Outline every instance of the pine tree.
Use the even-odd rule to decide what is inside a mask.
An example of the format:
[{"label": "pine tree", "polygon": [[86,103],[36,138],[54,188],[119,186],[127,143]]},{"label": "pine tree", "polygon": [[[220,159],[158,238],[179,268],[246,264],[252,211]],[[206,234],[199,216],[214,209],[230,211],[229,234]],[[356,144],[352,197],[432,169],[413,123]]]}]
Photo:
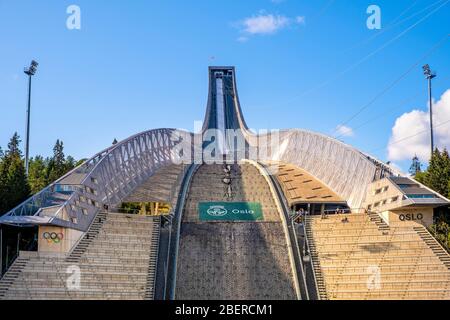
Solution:
[{"label": "pine tree", "polygon": [[425,184],[437,192],[445,196],[449,194],[450,167],[450,157],[448,152],[445,148],[441,153],[438,149],[435,149],[431,158],[429,166],[427,170],[426,176],[424,180]]},{"label": "pine tree", "polygon": [[53,158],[55,165],[59,170],[63,171],[64,166],[66,159],[65,161],[65,156],[63,151],[64,147],[63,146],[63,142],[59,140],[57,140],[55,145],[53,149],[54,154]]},{"label": "pine tree", "polygon": [[9,209],[11,209],[19,204],[25,200],[30,194],[30,188],[28,183],[24,165],[24,160],[18,157],[13,157],[8,170],[7,179],[7,183],[9,198]]},{"label": "pine tree", "polygon": [[68,156],[65,162],[65,171],[66,173],[70,171],[75,168],[76,161],[75,160],[72,156]]},{"label": "pine tree", "polygon": [[11,209],[27,198],[30,194],[30,190],[25,172],[24,163],[19,146],[21,141],[19,135],[15,133],[8,144],[8,149],[3,155],[0,167],[0,213],[4,213]]},{"label": "pine tree", "polygon": [[412,159],[412,163],[410,167],[409,172],[412,176],[416,176],[418,173],[422,172],[421,166],[422,166],[420,161],[416,154]]},{"label": "pine tree", "polygon": [[17,132],[16,131],[8,144],[8,149],[7,154],[11,156],[16,156],[21,157],[22,154],[21,153],[19,146],[21,141],[19,136]]},{"label": "pine tree", "polygon": [[30,187],[32,194],[36,193],[43,189],[48,184],[47,177],[48,173],[47,172],[47,161],[44,160],[42,156],[36,156],[35,158],[31,158],[29,166],[29,174],[28,178]]},{"label": "pine tree", "polygon": [[65,156],[63,151],[64,147],[63,146],[63,142],[58,139],[55,144],[55,145],[53,149],[53,156],[50,158],[48,168],[48,183],[54,182],[55,181],[66,173],[66,163]]},{"label": "pine tree", "polygon": [[77,161],[76,160],[75,167],[81,166],[80,165],[82,164],[89,159],[84,158],[82,159],[81,159]]},{"label": "pine tree", "polygon": [[450,181],[449,179],[448,188],[448,192],[449,190],[447,198],[449,198],[450,200]]}]

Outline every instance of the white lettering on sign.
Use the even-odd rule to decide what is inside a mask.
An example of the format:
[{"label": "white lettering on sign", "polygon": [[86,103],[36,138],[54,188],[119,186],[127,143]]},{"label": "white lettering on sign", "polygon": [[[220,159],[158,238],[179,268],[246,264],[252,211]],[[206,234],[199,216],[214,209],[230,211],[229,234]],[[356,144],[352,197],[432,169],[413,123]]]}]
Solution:
[{"label": "white lettering on sign", "polygon": [[250,214],[252,215],[256,213],[252,210],[245,209],[245,210],[234,209],[233,208],[232,213],[237,214]]}]

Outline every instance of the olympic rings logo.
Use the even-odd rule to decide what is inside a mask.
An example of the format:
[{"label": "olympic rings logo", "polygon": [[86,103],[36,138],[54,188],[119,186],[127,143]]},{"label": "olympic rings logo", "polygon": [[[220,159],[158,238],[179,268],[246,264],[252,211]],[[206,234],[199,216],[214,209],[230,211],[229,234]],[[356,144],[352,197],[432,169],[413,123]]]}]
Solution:
[{"label": "olympic rings logo", "polygon": [[56,244],[61,242],[61,241],[64,237],[65,236],[61,233],[50,232],[46,232],[43,234],[43,238],[47,240],[48,243],[52,243],[52,242]]}]

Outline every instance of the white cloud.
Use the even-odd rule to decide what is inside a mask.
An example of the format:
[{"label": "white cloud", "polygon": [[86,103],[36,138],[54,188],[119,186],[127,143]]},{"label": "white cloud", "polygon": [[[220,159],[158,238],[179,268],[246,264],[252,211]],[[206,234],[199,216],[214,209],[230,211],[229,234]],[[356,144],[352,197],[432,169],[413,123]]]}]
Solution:
[{"label": "white cloud", "polygon": [[[405,113],[398,118],[395,122],[389,142],[388,149],[388,159],[392,161],[396,161],[412,159],[416,154],[421,161],[428,161],[430,156],[429,113],[428,111],[416,110]],[[433,103],[433,113],[434,135],[435,146],[441,149],[445,147],[450,148],[450,113],[450,88],[441,97],[439,101]]]},{"label": "white cloud", "polygon": [[275,16],[271,14],[265,15],[259,15],[247,18],[243,21],[244,29],[243,31],[250,34],[272,34],[276,32],[281,29],[285,28],[289,23],[290,19],[284,16],[279,15]]},{"label": "white cloud", "polygon": [[239,37],[238,41],[242,42],[242,40],[247,41],[249,36],[256,35],[267,35],[274,34],[281,30],[286,28],[294,24],[305,24],[305,17],[299,16],[292,18],[282,15],[265,14],[261,11],[259,14],[251,17],[246,18],[237,24],[240,28],[243,36]]},{"label": "white cloud", "polygon": [[353,129],[347,126],[343,125],[338,125],[335,130],[335,132],[339,135],[337,136],[342,136],[349,137],[354,136],[354,134]]},{"label": "white cloud", "polygon": [[399,172],[403,172],[402,168],[396,163],[392,162],[390,162],[389,165],[391,167]]},{"label": "white cloud", "polygon": [[237,38],[237,41],[243,43],[248,41],[248,37],[242,36],[241,36]]},{"label": "white cloud", "polygon": [[303,16],[297,16],[296,19],[295,17],[296,23],[301,24],[305,24],[306,22],[305,17]]}]

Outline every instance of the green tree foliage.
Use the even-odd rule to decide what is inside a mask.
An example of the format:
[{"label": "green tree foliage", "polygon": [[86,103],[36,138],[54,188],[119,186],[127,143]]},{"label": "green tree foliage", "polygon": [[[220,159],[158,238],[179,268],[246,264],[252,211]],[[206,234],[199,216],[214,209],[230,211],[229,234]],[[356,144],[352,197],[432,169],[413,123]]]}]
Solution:
[{"label": "green tree foliage", "polygon": [[56,180],[66,173],[67,166],[66,165],[66,161],[63,149],[64,149],[63,145],[63,141],[57,140],[53,149],[53,155],[50,159],[50,160],[48,164],[48,181],[52,182]]},{"label": "green tree foliage", "polygon": [[412,163],[410,167],[409,172],[412,176],[416,176],[418,173],[422,172],[421,166],[422,167],[421,163],[417,155],[415,155],[412,160]]},{"label": "green tree foliage", "polygon": [[448,152],[445,148],[441,153],[437,148],[433,153],[432,157],[430,161],[429,166],[423,179],[423,183],[437,192],[445,196],[449,194],[450,168],[450,157]]},{"label": "green tree foliage", "polygon": [[437,149],[435,149],[429,163],[427,170],[422,172],[418,172],[415,176],[416,180],[422,183],[439,193],[445,196],[449,195],[450,191],[450,157],[448,152],[445,148],[442,152]]},{"label": "green tree foliage", "polygon": [[3,213],[11,209],[30,195],[30,189],[25,172],[24,163],[19,146],[21,141],[19,135],[15,133],[8,144],[7,151],[2,155],[0,165],[0,213]]},{"label": "green tree foliage", "polygon": [[[435,149],[430,160],[429,165],[426,171],[419,172],[415,175],[415,179],[444,196],[450,197],[450,157],[448,152],[445,148],[442,152],[437,149]],[[450,248],[450,216],[446,210],[442,209],[440,213],[436,212],[434,224],[430,226],[430,228],[437,240],[441,242],[445,247]]]},{"label": "green tree foliage", "polygon": [[450,181],[449,179],[448,188],[449,192],[448,195],[449,200],[450,198]]},{"label": "green tree foliage", "polygon": [[37,156],[30,159],[29,170],[29,176],[28,178],[31,190],[33,194],[38,192],[44,188],[48,183],[48,171],[47,173],[48,160],[44,160],[43,156]]},{"label": "green tree foliage", "polygon": [[433,233],[436,239],[447,248],[450,248],[450,217],[447,215],[443,214],[439,214],[439,216],[435,219],[435,223],[431,226],[431,230]]},{"label": "green tree foliage", "polygon": [[77,161],[76,160],[75,167],[81,166],[79,165],[83,164],[85,161],[89,160],[87,159],[83,158],[85,159],[81,159]]},{"label": "green tree foliage", "polygon": [[0,214],[3,214],[19,204],[32,194],[36,193],[74,168],[78,163],[73,157],[69,156],[66,159],[63,149],[63,142],[58,139],[53,149],[53,156],[45,159],[40,155],[30,159],[29,168],[29,175],[27,179],[25,172],[24,162],[20,148],[20,138],[16,132],[11,139],[5,153],[0,147]]},{"label": "green tree foliage", "polygon": [[71,170],[77,166],[77,162],[75,160],[72,156],[65,157],[64,150],[64,146],[62,141],[57,140],[53,149],[53,156],[47,160],[47,185],[55,181]]},{"label": "green tree foliage", "polygon": [[11,209],[15,206],[29,197],[30,193],[30,189],[25,171],[24,163],[23,159],[17,157],[13,157],[9,166],[7,174],[7,178],[6,182],[8,189],[8,209]]},{"label": "green tree foliage", "polygon": [[21,155],[20,147],[19,146],[21,141],[19,136],[17,132],[16,131],[8,144],[8,149],[7,154],[11,156],[16,156],[21,157],[22,153]]},{"label": "green tree foliage", "polygon": [[71,156],[67,156],[65,163],[65,171],[67,172],[73,169],[74,168],[75,168],[76,163],[75,159]]},{"label": "green tree foliage", "polygon": [[427,184],[426,181],[427,173],[426,171],[422,171],[417,173],[416,173],[414,177],[414,179],[426,185]]}]

